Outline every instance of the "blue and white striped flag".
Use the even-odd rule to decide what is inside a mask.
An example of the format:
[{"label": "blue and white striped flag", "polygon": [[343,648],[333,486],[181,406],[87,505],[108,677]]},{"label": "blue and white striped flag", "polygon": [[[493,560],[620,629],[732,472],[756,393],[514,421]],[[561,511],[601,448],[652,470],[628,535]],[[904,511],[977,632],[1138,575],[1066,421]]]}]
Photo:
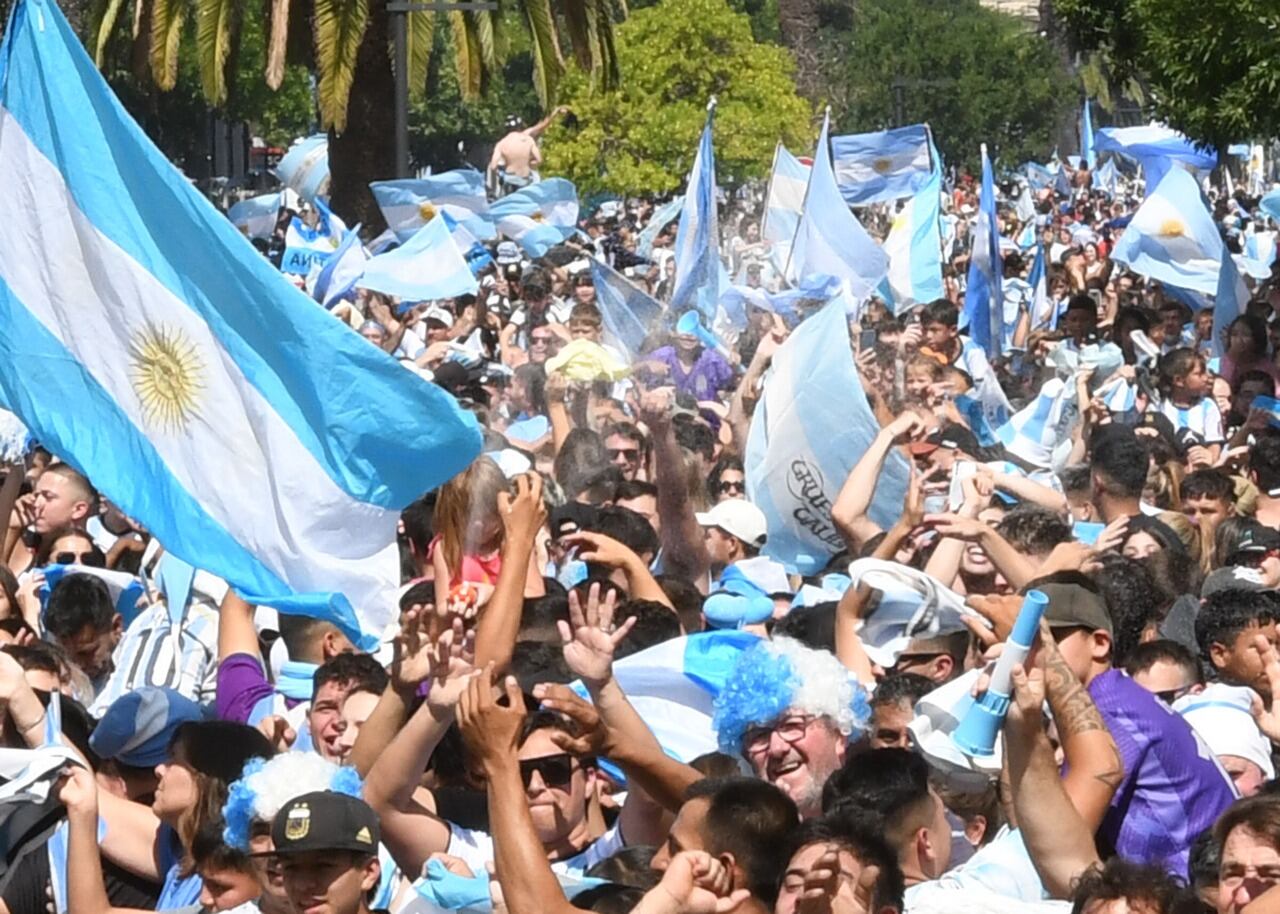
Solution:
[{"label": "blue and white striped flag", "polygon": [[321,211],[315,227],[309,226],[299,217],[293,217],[286,231],[284,251],[280,266],[281,272],[293,275],[307,276],[313,268],[325,262],[340,246],[345,233],[336,229],[331,223],[326,211]]},{"label": "blue and white striped flag", "polygon": [[1091,170],[1095,167],[1096,157],[1094,147],[1094,132],[1092,122],[1090,100],[1086,97],[1082,111],[1081,126],[1081,158],[1087,168]]},{"label": "blue and white striped flag", "polygon": [[1272,231],[1260,231],[1246,236],[1244,240],[1243,253],[1235,256],[1237,266],[1251,277],[1260,281],[1268,279],[1277,256],[1277,246],[1276,233]]},{"label": "blue and white striped flag", "polygon": [[410,302],[444,299],[478,292],[478,284],[466,260],[451,237],[444,215],[439,215],[398,248],[367,260],[357,286],[397,297],[403,301]]},{"label": "blue and white striped flag", "polygon": [[794,156],[779,142],[775,150],[775,156],[765,204],[765,211],[761,234],[762,239],[770,243],[770,260],[780,275],[787,268],[792,245],[803,209],[805,195],[809,180],[810,168]]},{"label": "blue and white striped flag", "polygon": [[282,184],[296,192],[302,199],[312,203],[329,193],[330,175],[328,156],[328,138],[326,134],[318,134],[296,141],[276,166],[275,173]]},{"label": "blue and white striped flag", "polygon": [[[853,361],[844,294],[800,324],[776,353],[752,422],[744,458],[749,499],[766,515],[768,534],[764,554],[806,575],[824,568],[831,556],[846,547],[831,518],[831,508],[848,474],[881,429],[867,402]],[[888,455],[869,509],[870,518],[888,528],[901,512],[909,474],[907,460],[895,450]]]},{"label": "blue and white striped flag", "polygon": [[401,242],[405,242],[439,213],[447,213],[455,222],[465,224],[477,240],[491,240],[494,236],[494,227],[488,216],[489,207],[485,191],[483,175],[474,169],[455,169],[432,177],[373,182],[369,186],[389,227]]},{"label": "blue and white striped flag", "polygon": [[661,304],[610,266],[593,258],[590,265],[597,303],[607,330],[633,359],[639,356],[642,345],[647,335],[661,324],[663,308]]},{"label": "blue and white striped flag", "polygon": [[327,309],[349,294],[363,274],[369,258],[360,240],[359,233],[361,226],[357,225],[354,229],[350,230],[337,249],[324,260],[310,291],[313,298]]},{"label": "blue and white striped flag", "polygon": [[1136,272],[1165,284],[1212,295],[1218,290],[1219,269],[1225,247],[1212,216],[1204,202],[1196,179],[1182,168],[1172,168],[1166,174],[1163,181],[1140,205],[1110,255],[1112,260],[1127,265]]},{"label": "blue and white striped flag", "polygon": [[799,286],[772,293],[764,289],[741,286],[732,286],[722,294],[721,303],[725,309],[745,314],[745,308],[749,305],[763,311],[779,315],[792,328],[802,320],[800,305],[806,302],[811,311],[842,294],[843,282],[834,277],[817,274],[812,274],[801,281]]},{"label": "blue and white striped flag", "polygon": [[1092,185],[1095,190],[1100,190],[1110,195],[1114,196],[1117,190],[1118,180],[1118,171],[1113,158],[1109,158],[1093,172]]},{"label": "blue and white striped flag", "polygon": [[918,124],[883,131],[833,137],[831,141],[833,170],[844,198],[849,204],[861,205],[916,195],[924,190],[936,171],[936,159],[927,125]]},{"label": "blue and white striped flag", "polygon": [[1035,257],[1027,281],[1032,290],[1032,294],[1029,311],[1030,315],[1030,330],[1056,329],[1057,314],[1056,304],[1048,293],[1046,254],[1042,243],[1036,243],[1035,248]]},{"label": "blue and white striped flag", "polygon": [[715,103],[714,98],[709,105],[707,116],[682,204],[674,251],[676,272],[670,306],[674,313],[696,308],[708,325],[715,320],[720,294],[720,278],[724,271],[718,248],[719,239],[713,130]]},{"label": "blue and white striped flag", "polygon": [[1028,180],[1032,188],[1037,191],[1050,186],[1054,183],[1054,172],[1045,166],[1034,162],[1025,162],[1021,168],[1021,172]]},{"label": "blue and white striped flag", "polygon": [[1078,414],[1074,404],[1075,382],[1055,377],[1046,381],[1035,399],[996,430],[997,437],[1010,453],[1038,467],[1047,468],[1051,466],[1055,449],[1069,437]]},{"label": "blue and white striped flag", "polygon": [[1216,168],[1218,157],[1216,151],[1200,148],[1180,133],[1165,126],[1153,123],[1148,125],[1122,128],[1104,128],[1095,132],[1094,153],[1110,152],[1122,154],[1139,163],[1142,168],[1148,197],[1154,192],[1170,169],[1176,165],[1200,177]]},{"label": "blue and white striped flag", "polygon": [[1280,224],[1280,187],[1263,195],[1259,201],[1259,208],[1273,220]]},{"label": "blue and white striped flag", "polygon": [[939,169],[920,192],[906,201],[897,214],[884,244],[884,250],[889,259],[887,280],[892,296],[895,313],[900,314],[912,305],[927,303],[943,297],[941,242],[939,224],[942,174]]},{"label": "blue and white striped flag", "polygon": [[0,53],[0,193],[6,216],[0,223],[0,396],[42,443],[87,475],[105,496],[152,531],[171,553],[223,579],[251,601],[330,621],[367,647],[395,616],[398,575],[396,532],[402,507],[463,469],[480,451],[477,424],[447,394],[404,369],[296,291],[152,144],[111,92],[57,6],[45,0],[21,0],[13,9]]},{"label": "blue and white striped flag", "polygon": [[1228,249],[1223,244],[1221,262],[1215,296],[1213,318],[1212,350],[1214,355],[1219,358],[1225,354],[1223,344],[1232,321],[1245,312],[1249,299],[1249,292]]},{"label": "blue and white striped flag", "polygon": [[576,189],[572,182],[562,178],[549,178],[538,182],[495,201],[490,208],[490,215],[500,233],[517,243],[528,256],[536,259],[571,236],[576,230],[579,212],[579,203]]},{"label": "blue and white striped flag", "polygon": [[981,146],[982,166],[982,180],[978,214],[973,224],[971,251],[964,306],[970,337],[993,360],[999,357],[1002,334],[1003,297],[1002,290],[1002,264],[992,169],[985,144]]},{"label": "blue and white striped flag", "polygon": [[228,219],[250,239],[261,239],[270,238],[274,233],[282,198],[281,193],[274,193],[257,196],[243,200],[233,205],[227,212]]},{"label": "blue and white striped flag", "polygon": [[806,194],[804,209],[801,216],[791,256],[791,268],[788,272],[799,280],[814,274],[834,276],[845,282],[853,305],[872,296],[889,270],[889,262],[885,252],[866,231],[848,207],[836,183],[828,142],[829,112],[824,120]]},{"label": "blue and white striped flag", "polygon": [[683,203],[683,198],[675,197],[657,209],[643,229],[638,234],[636,246],[636,252],[637,256],[647,259],[651,257],[653,246],[658,234],[668,225],[678,217]]}]

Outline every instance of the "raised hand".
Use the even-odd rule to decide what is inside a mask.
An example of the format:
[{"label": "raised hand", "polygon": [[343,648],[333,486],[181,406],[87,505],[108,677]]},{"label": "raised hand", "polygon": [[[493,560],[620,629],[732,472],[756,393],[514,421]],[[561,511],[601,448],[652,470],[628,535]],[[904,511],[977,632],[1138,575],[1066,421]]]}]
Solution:
[{"label": "raised hand", "polygon": [[58,790],[58,797],[68,812],[69,817],[92,818],[96,820],[98,804],[96,783],[93,773],[81,765],[69,764],[63,771]]},{"label": "raised hand", "polygon": [[670,425],[673,407],[675,402],[675,389],[671,387],[659,387],[645,393],[641,400],[640,411],[640,417],[646,426],[653,432],[665,429]]},{"label": "raised hand", "polygon": [[471,672],[474,655],[474,633],[465,630],[463,620],[458,614],[438,614],[431,604],[415,604],[401,615],[400,631],[393,645],[393,657],[390,673],[394,687],[401,692],[415,692],[423,682],[430,681],[429,703],[440,708],[453,708],[464,686],[466,678]]},{"label": "raised hand", "polygon": [[615,629],[613,623],[615,604],[615,592],[611,591],[604,601],[600,601],[600,584],[591,584],[586,607],[582,606],[575,591],[569,593],[570,622],[557,622],[564,649],[564,657],[571,671],[582,679],[587,688],[597,688],[611,679],[613,657],[617,646],[637,621],[632,617]]},{"label": "raised hand", "polygon": [[547,515],[543,494],[543,479],[538,473],[525,473],[514,479],[514,492],[501,492],[498,496],[499,512],[507,539],[526,539],[530,541],[545,522]]},{"label": "raised hand", "polygon": [[1273,742],[1280,741],[1280,653],[1266,636],[1260,634],[1254,636],[1254,645],[1261,657],[1264,673],[1270,686],[1271,698],[1265,701],[1255,692],[1252,702],[1252,714],[1259,728],[1266,737]]},{"label": "raised hand", "polygon": [[482,767],[487,769],[496,764],[513,761],[517,756],[520,734],[526,714],[523,696],[514,677],[506,676],[502,683],[502,690],[507,700],[506,706],[499,704],[495,692],[498,682],[494,664],[490,663],[480,673],[469,678],[458,704],[458,724],[467,748]]},{"label": "raised hand", "polygon": [[704,851],[682,851],[674,856],[655,891],[661,891],[681,914],[726,914],[749,898],[751,893],[745,889],[732,890],[732,876],[720,861]]},{"label": "raised hand", "polygon": [[555,728],[546,731],[554,743],[565,752],[580,757],[607,755],[608,730],[595,706],[582,698],[565,685],[557,684],[539,684],[534,687],[533,694],[540,702],[542,708],[562,714],[574,723],[576,735]]},{"label": "raised hand", "polygon": [[631,562],[638,560],[636,553],[619,541],[604,534],[588,531],[579,531],[560,538],[559,543],[566,548],[578,547],[578,559],[588,563],[604,565],[613,568],[624,567]]}]

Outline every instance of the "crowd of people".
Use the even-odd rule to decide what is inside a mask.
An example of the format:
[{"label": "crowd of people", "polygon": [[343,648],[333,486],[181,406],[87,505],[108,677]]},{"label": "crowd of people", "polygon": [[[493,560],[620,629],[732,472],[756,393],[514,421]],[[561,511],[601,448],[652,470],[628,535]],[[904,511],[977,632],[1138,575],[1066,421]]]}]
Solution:
[{"label": "crowd of people", "polygon": [[[653,201],[616,201],[584,219],[580,235],[532,261],[511,241],[495,242],[476,297],[407,303],[363,290],[335,310],[370,342],[456,396],[482,427],[485,451],[462,473],[402,511],[400,621],[375,653],[363,653],[333,624],[251,605],[213,576],[197,571],[185,607],[165,604],[165,546],[95,492],[92,482],[35,442],[0,486],[0,511],[8,520],[0,579],[0,700],[6,747],[66,746],[71,760],[53,790],[61,805],[48,841],[9,861],[0,881],[0,910],[108,914],[131,910],[341,914],[491,910],[519,914],[893,914],[897,912],[1036,911],[1256,914],[1280,910],[1280,796],[1274,758],[1280,735],[1280,434],[1266,405],[1280,381],[1280,272],[1254,282],[1248,307],[1215,342],[1212,315],[1108,257],[1142,198],[1136,184],[1102,192],[1081,168],[1072,187],[1031,191],[1035,210],[1020,216],[1011,184],[1000,207],[1005,345],[992,360],[960,330],[977,186],[961,180],[944,197],[944,298],[899,306],[873,298],[850,315],[851,357],[879,430],[833,499],[830,518],[844,544],[817,574],[799,576],[769,550],[770,517],[750,497],[745,441],[775,355],[810,311],[749,310],[747,324],[719,347],[662,320],[634,358],[609,337],[589,265],[600,258],[662,302],[673,289],[675,223],[652,227]],[[1029,590],[1048,598],[1036,645],[1013,671],[1012,695],[992,764],[949,748],[945,718],[980,694]],[[749,200],[723,206],[725,268],[738,285],[777,291],[783,273]],[[1055,381],[1071,386],[1054,435],[1029,442],[995,433]],[[1215,216],[1231,249],[1275,228],[1242,192],[1214,196]],[[871,503],[894,452],[911,466],[906,497],[891,525],[871,519]],[[680,663],[718,631],[729,660],[710,684],[687,674]],[[663,716],[652,699],[661,690],[706,690],[706,707]],[[1015,242],[1029,229],[1047,264],[1042,297],[1030,282],[1033,254]],[[906,601],[910,622],[890,639],[874,634]],[[623,676],[629,658],[648,659],[649,682]]]}]

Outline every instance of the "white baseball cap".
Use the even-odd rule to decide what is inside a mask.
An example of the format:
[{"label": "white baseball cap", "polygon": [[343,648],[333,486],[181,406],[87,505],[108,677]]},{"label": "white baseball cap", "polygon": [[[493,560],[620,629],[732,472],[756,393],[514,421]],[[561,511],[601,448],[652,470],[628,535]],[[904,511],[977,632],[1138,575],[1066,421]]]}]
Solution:
[{"label": "white baseball cap", "polygon": [[1249,688],[1213,683],[1197,694],[1187,695],[1173,702],[1173,710],[1182,716],[1204,741],[1215,756],[1229,755],[1246,759],[1257,764],[1268,781],[1276,776],[1272,761],[1270,742],[1260,731],[1251,713],[1253,693]]},{"label": "white baseball cap", "polygon": [[752,547],[759,548],[765,544],[767,533],[767,522],[763,513],[758,507],[743,499],[728,499],[715,505],[710,511],[696,514],[696,520],[702,527],[716,527],[737,538]]},{"label": "white baseball cap", "polygon": [[438,305],[431,305],[423,314],[423,321],[434,320],[444,325],[445,327],[452,328],[454,321],[454,315],[446,309]]}]

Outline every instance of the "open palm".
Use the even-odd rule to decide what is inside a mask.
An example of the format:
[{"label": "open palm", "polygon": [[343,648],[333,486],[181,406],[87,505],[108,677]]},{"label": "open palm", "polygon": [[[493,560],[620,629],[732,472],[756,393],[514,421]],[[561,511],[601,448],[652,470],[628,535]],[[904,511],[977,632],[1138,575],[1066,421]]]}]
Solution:
[{"label": "open palm", "polygon": [[570,622],[558,622],[566,662],[572,672],[583,680],[588,687],[598,686],[608,681],[612,674],[613,657],[617,647],[636,622],[633,617],[615,630],[613,626],[615,600],[613,591],[601,602],[599,595],[599,584],[592,584],[584,609],[575,591],[569,594]]}]

